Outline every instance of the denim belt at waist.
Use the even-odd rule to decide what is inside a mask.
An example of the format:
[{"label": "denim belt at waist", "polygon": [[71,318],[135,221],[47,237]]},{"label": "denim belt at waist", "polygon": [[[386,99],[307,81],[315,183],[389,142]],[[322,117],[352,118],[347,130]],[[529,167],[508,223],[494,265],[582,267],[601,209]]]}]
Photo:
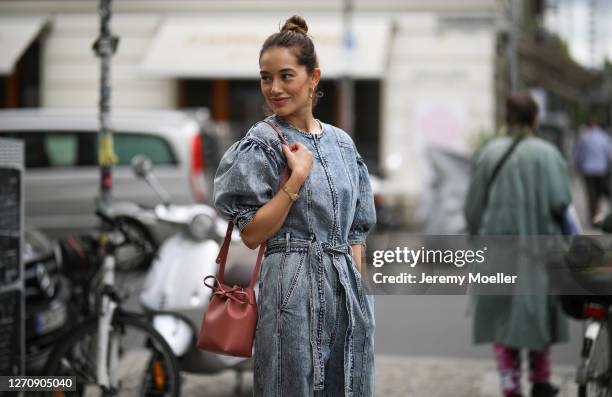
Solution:
[{"label": "denim belt at waist", "polygon": [[291,252],[307,251],[310,248],[314,248],[318,254],[324,253],[332,255],[352,254],[352,249],[349,243],[343,243],[332,245],[327,242],[322,242],[315,240],[314,241],[290,237],[288,233],[286,239],[279,239],[279,238],[268,241],[266,250],[266,254],[270,254],[284,251]]}]

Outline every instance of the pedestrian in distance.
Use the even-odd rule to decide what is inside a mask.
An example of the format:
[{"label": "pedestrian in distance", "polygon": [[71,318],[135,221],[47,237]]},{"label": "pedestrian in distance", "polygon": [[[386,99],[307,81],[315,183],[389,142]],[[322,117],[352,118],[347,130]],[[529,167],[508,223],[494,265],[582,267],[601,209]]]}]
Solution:
[{"label": "pedestrian in distance", "polygon": [[[553,397],[560,391],[550,383],[551,370],[550,345],[568,340],[567,322],[557,297],[548,293],[549,280],[546,272],[540,270],[546,267],[544,257],[530,255],[539,248],[537,236],[562,234],[560,220],[571,202],[570,183],[567,165],[556,147],[536,136],[537,104],[528,94],[512,94],[506,100],[507,135],[491,141],[474,156],[472,173],[464,210],[468,227],[473,234],[484,236],[516,236],[520,244],[531,244],[536,249],[523,252],[510,248],[507,256],[518,270],[518,282],[512,295],[474,295],[473,300],[473,330],[475,343],[492,343],[501,377],[501,391],[504,396],[521,397],[521,350],[528,350],[532,397]],[[499,254],[496,261],[503,261]]]},{"label": "pedestrian in distance", "polygon": [[[360,274],[367,234],[376,221],[373,197],[367,169],[351,138],[344,131],[314,118],[313,109],[319,96],[317,90],[321,75],[316,52],[303,17],[293,16],[287,20],[280,31],[269,36],[263,44],[259,57],[261,91],[273,114],[252,127],[244,137],[230,147],[221,160],[214,180],[214,205],[223,217],[235,222],[246,245],[253,249],[268,240],[259,280],[258,319],[254,344],[254,395],[259,396],[373,396],[374,355],[373,344],[374,326],[373,297],[367,293]],[[279,186],[286,165],[291,175],[279,191]],[[274,127],[281,132],[288,145],[283,144]]]},{"label": "pedestrian in distance", "polygon": [[610,159],[612,148],[610,137],[598,124],[595,115],[591,115],[589,119],[589,125],[580,132],[574,153],[574,159],[576,168],[583,178],[587,190],[590,221],[591,223],[598,213],[598,206],[600,199],[609,196],[610,171],[611,166]]}]

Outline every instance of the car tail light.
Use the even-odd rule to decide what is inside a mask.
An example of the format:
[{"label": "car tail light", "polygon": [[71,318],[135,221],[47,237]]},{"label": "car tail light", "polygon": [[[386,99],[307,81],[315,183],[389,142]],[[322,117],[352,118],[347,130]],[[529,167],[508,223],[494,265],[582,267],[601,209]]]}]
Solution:
[{"label": "car tail light", "polygon": [[193,195],[196,201],[202,203],[206,202],[204,171],[205,168],[203,156],[201,135],[199,133],[194,136],[192,141],[191,150],[190,183]]},{"label": "car tail light", "polygon": [[384,201],[382,196],[380,193],[377,193],[373,194],[375,206],[377,208],[379,208],[383,206],[383,201]]},{"label": "car tail light", "polygon": [[583,308],[583,313],[586,318],[591,318],[599,320],[603,320],[606,317],[607,311],[606,307],[597,305],[588,305]]}]

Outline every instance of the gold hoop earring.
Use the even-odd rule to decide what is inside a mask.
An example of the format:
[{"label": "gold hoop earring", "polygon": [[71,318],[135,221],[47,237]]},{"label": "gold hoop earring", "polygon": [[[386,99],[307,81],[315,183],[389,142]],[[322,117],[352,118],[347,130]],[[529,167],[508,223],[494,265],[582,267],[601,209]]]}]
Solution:
[{"label": "gold hoop earring", "polygon": [[313,94],[314,90],[315,89],[311,88],[309,90],[309,99],[312,100],[313,98]]}]

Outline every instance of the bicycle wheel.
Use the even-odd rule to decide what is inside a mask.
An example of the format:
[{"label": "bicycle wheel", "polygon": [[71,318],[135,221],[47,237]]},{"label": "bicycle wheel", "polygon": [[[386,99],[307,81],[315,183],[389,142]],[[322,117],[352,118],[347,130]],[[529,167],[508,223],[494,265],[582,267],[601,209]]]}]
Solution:
[{"label": "bicycle wheel", "polygon": [[125,315],[116,315],[113,320],[110,340],[116,342],[119,361],[114,365],[109,362],[109,370],[115,374],[117,387],[110,390],[101,387],[97,382],[97,319],[91,319],[81,324],[70,333],[52,352],[43,373],[49,376],[75,376],[77,390],[73,392],[49,392],[44,395],[51,396],[83,396],[88,395],[153,397],[158,396],[176,397],[180,395],[180,375],[177,361],[171,349],[160,334],[149,324],[139,318]]},{"label": "bicycle wheel", "polygon": [[610,363],[610,357],[612,346],[610,343],[610,332],[611,330],[606,322],[602,322],[601,327],[589,350],[585,375],[585,382],[579,385],[578,392],[578,397],[612,397],[612,377]]}]

